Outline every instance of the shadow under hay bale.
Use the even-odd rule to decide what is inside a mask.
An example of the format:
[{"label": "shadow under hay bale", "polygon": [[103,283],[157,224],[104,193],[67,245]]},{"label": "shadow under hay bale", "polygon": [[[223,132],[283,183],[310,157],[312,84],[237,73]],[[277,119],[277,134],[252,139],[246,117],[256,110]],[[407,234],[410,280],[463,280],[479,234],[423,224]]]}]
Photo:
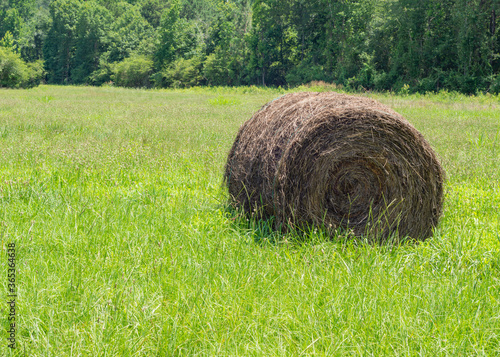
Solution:
[{"label": "shadow under hay bale", "polygon": [[324,227],[332,233],[338,229],[352,231],[356,236],[365,235],[381,240],[396,236],[423,240],[432,235],[432,230],[437,224],[442,211],[444,172],[429,144],[419,132],[398,113],[372,99],[335,93],[306,93],[287,94],[267,104],[241,127],[228,156],[224,176],[233,204],[249,214],[256,214],[261,218],[274,217],[276,228],[315,226]]}]

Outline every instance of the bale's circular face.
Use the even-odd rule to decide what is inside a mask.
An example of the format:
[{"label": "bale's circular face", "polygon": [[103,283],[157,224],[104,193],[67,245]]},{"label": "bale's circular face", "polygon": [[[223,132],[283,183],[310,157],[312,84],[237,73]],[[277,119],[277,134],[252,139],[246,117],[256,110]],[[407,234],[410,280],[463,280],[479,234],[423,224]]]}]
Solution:
[{"label": "bale's circular face", "polygon": [[323,226],[332,231],[338,228],[350,229],[357,235],[368,235],[382,240],[392,235],[399,237],[408,236],[422,240],[430,236],[441,215],[444,173],[432,149],[420,133],[396,112],[371,99],[350,96],[334,93],[297,93],[284,96],[266,105],[243,125],[230,152],[226,166],[225,179],[234,204],[242,207],[249,212],[258,211],[264,216],[275,216],[277,224],[285,227],[292,226],[312,225]]}]

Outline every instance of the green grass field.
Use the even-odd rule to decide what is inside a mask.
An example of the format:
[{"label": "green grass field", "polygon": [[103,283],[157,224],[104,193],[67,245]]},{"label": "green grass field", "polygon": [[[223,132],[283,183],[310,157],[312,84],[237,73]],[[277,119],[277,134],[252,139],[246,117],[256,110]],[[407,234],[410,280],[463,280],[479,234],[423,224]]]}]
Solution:
[{"label": "green grass field", "polygon": [[[4,254],[0,257],[2,291],[0,356],[344,356],[500,356],[500,97],[468,97],[450,93],[404,96],[373,94],[375,98],[399,111],[424,134],[438,154],[448,175],[444,215],[433,237],[421,244],[371,245],[358,241],[328,240],[319,232],[312,232],[302,243],[290,243],[293,237],[272,235],[264,224],[235,217],[226,209],[227,195],[221,185],[224,161],[240,125],[265,103],[285,92],[280,90],[252,88],[151,91],[114,88],[40,86],[30,90],[0,90],[0,235]],[[16,335],[17,349],[8,349],[7,248],[14,241],[16,245]]]}]

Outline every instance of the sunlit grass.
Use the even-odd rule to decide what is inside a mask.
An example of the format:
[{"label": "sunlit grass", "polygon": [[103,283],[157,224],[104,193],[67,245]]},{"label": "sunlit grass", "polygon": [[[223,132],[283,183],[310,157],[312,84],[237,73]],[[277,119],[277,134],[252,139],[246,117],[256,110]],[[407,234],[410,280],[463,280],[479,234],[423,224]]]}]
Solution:
[{"label": "sunlit grass", "polygon": [[[227,210],[225,190],[221,186],[225,158],[240,125],[266,102],[283,94],[284,90],[252,87],[154,91],[105,88],[43,86],[28,90],[0,90],[0,234],[3,250],[10,241],[17,242],[18,284],[18,355],[41,356],[82,356],[257,355],[261,356],[338,355],[429,355],[498,355],[500,351],[500,155],[498,97],[466,97],[448,93],[426,96],[379,94],[374,97],[395,108],[425,135],[440,157],[448,176],[444,215],[434,237],[421,244],[373,245],[339,236],[329,241],[321,231],[307,232],[301,239],[272,232],[266,222],[250,221]],[[6,347],[7,305],[0,306],[2,332],[0,355],[16,355]],[[5,274],[6,254],[0,263]],[[6,292],[6,278],[0,282]]]}]

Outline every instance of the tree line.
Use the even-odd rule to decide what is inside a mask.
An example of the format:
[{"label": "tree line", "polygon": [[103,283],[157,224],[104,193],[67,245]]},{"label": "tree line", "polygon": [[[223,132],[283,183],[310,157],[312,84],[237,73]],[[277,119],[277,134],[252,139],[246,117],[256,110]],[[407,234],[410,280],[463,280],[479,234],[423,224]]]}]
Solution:
[{"label": "tree line", "polygon": [[198,85],[252,85],[293,86],[312,81],[325,81],[343,85],[353,89],[429,91],[444,89],[467,93],[486,92],[500,93],[500,0],[204,0],[0,0],[0,64],[0,86],[6,86],[9,77],[4,73],[8,57],[22,67],[24,61],[25,82],[32,85],[42,79],[48,83],[101,85],[105,83],[134,87],[186,87]]}]

